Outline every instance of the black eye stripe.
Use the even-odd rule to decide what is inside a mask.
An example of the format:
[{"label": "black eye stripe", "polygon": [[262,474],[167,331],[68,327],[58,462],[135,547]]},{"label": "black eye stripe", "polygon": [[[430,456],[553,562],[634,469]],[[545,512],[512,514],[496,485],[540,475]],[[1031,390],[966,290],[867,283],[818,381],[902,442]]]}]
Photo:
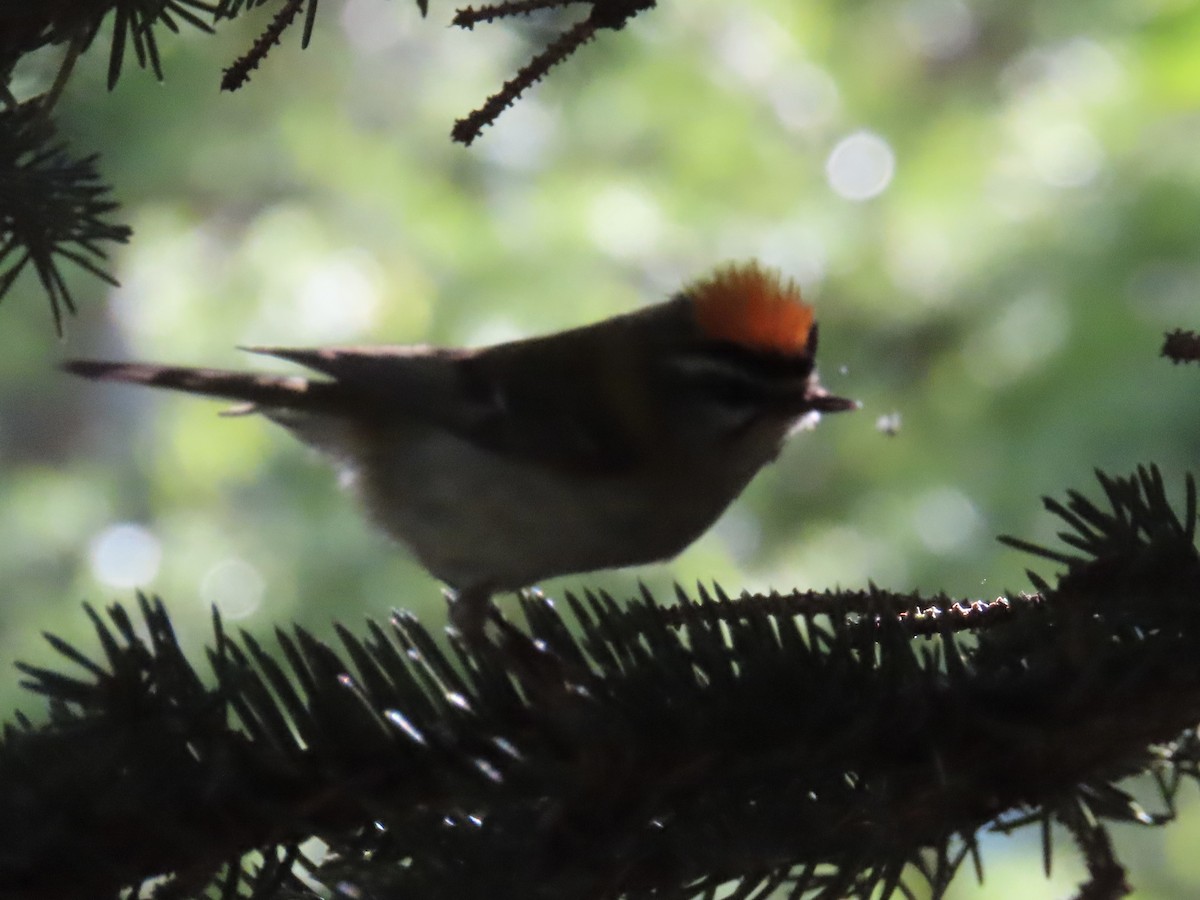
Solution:
[{"label": "black eye stripe", "polygon": [[791,353],[753,348],[742,344],[725,341],[708,341],[700,345],[697,352],[716,360],[721,360],[733,365],[768,376],[807,375],[812,371],[814,360],[813,353],[802,351]]},{"label": "black eye stripe", "polygon": [[793,396],[806,390],[813,370],[812,356],[759,351],[724,342],[712,342],[691,352],[673,354],[667,358],[669,367],[676,375],[693,384],[719,392],[723,396],[743,398],[748,401],[784,395]]}]

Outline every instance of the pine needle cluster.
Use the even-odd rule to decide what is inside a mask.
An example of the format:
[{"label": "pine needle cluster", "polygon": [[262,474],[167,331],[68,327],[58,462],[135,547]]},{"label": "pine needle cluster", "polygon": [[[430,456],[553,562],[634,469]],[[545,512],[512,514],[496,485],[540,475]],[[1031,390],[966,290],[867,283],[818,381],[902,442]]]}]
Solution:
[{"label": "pine needle cluster", "polygon": [[[1109,822],[1158,825],[1170,819],[1178,786],[1198,772],[1200,585],[1195,481],[1188,478],[1182,513],[1173,509],[1156,468],[1123,479],[1101,475],[1102,505],[1074,492],[1046,504],[1063,521],[1066,552],[1007,539],[1064,567],[1054,579],[1031,573],[1040,593],[975,604],[880,591],[729,597],[717,587],[662,603],[646,593],[625,603],[594,593],[564,597],[569,618],[538,593],[521,599],[527,627],[488,649],[445,648],[409,614],[355,632],[338,626],[336,649],[299,627],[275,632],[276,652],[216,619],[204,678],[178,648],[164,604],[141,597],[136,618],[118,606],[92,616],[103,658],[49,638],[79,674],[22,665],[27,687],[50,700],[50,723],[12,722],[0,746],[0,897],[101,897],[140,887],[159,897],[709,898],[730,890],[740,898],[940,897],[965,861],[982,878],[981,831],[1041,827],[1049,867],[1051,824],[1065,825],[1089,870],[1079,897],[1118,897],[1129,888],[1106,829]],[[1154,784],[1148,813],[1127,790],[1137,775]]]},{"label": "pine needle cluster", "polygon": [[[56,331],[62,335],[64,314],[75,313],[75,304],[62,264],[66,261],[112,284],[117,282],[104,266],[106,242],[128,242],[132,229],[107,218],[119,207],[100,178],[96,153],[77,158],[55,135],[52,113],[81,56],[90,50],[100,35],[108,35],[107,88],[117,85],[131,53],[138,66],[163,79],[159,42],[165,32],[177,33],[186,26],[211,34],[220,22],[267,7],[268,0],[41,0],[37,2],[0,4],[0,300],[24,270],[32,268],[49,303]],[[655,5],[653,0],[539,0],[460,9],[453,22],[468,29],[478,22],[528,14],[531,10],[585,4],[590,14],[553,42],[478,109],[454,124],[452,139],[469,144],[530,86],[594,37],[598,29],[620,30],[630,18]],[[281,0],[276,11],[244,53],[223,70],[219,85],[228,92],[242,88],[297,21],[303,21],[301,45],[308,48],[315,26],[319,0]],[[26,55],[50,47],[62,54],[53,83],[40,95],[18,101],[11,88],[14,70]],[[416,0],[422,15],[427,14],[427,0]]]}]

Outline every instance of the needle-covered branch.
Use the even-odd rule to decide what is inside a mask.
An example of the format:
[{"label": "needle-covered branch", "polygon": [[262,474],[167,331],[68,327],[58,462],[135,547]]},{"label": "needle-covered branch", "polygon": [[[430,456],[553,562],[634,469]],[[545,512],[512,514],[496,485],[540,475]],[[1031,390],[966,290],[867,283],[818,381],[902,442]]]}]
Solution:
[{"label": "needle-covered branch", "polygon": [[1194,650],[1200,637],[1195,485],[1189,478],[1182,515],[1171,508],[1156,469],[1119,479],[1102,476],[1103,506],[1074,493],[1047,504],[1066,522],[1070,555],[1022,544],[1066,567],[1056,581],[1034,576],[1043,594],[973,605],[874,591],[731,598],[717,589],[665,605],[646,595],[621,604],[604,595],[566,596],[576,630],[544,596],[528,595],[521,604],[536,646],[515,639],[475,652],[441,645],[407,613],[356,634],[339,626],[337,650],[301,629],[276,632],[277,652],[215,623],[208,685],[178,650],[164,606],[142,599],[139,623],[118,606],[92,617],[104,652],[101,662],[53,638],[79,675],[23,666],[29,688],[51,699],[51,722],[38,728],[19,718],[0,743],[0,897],[103,897],[157,876],[169,896],[193,896],[207,884],[219,896],[492,898],[709,897],[719,884],[735,882],[742,896],[941,896],[965,858],[980,870],[979,831],[1041,823],[1049,847],[1050,823],[1066,825],[1090,872],[1080,897],[1120,897],[1127,884],[1103,824],[1108,821],[1160,824],[1124,791],[1123,780],[1150,772],[1164,810],[1200,760],[1200,671]]},{"label": "needle-covered branch", "polygon": [[[110,189],[98,179],[95,154],[80,160],[68,159],[50,124],[50,116],[80,57],[91,49],[99,34],[108,39],[108,89],[116,86],[130,51],[140,67],[163,79],[159,40],[165,30],[177,34],[185,25],[212,34],[217,23],[270,6],[268,0],[56,0],[49,2],[0,5],[0,300],[26,268],[33,269],[50,303],[57,331],[61,334],[64,313],[74,313],[74,301],[60,265],[64,258],[111,283],[112,277],[102,267],[102,241],[128,241],[130,229],[101,222],[98,217],[116,206],[105,198]],[[655,5],[655,0],[532,0],[459,10],[454,21],[463,27],[540,10],[583,3],[590,8],[588,16],[565,31],[478,109],[454,124],[453,139],[469,144],[527,89],[595,36],[598,29],[620,30],[630,18]],[[246,51],[222,71],[221,88],[232,91],[242,87],[295,22],[303,21],[302,46],[308,47],[316,22],[318,0],[277,0],[275,11]],[[23,56],[53,47],[62,52],[57,74],[44,92],[19,104],[12,85],[13,73]],[[416,0],[422,16],[427,13],[427,0]]]},{"label": "needle-covered branch", "polygon": [[1165,334],[1163,344],[1160,355],[1169,359],[1174,363],[1196,362],[1200,364],[1200,336],[1197,332],[1180,329],[1176,329]]},{"label": "needle-covered branch", "polygon": [[25,269],[34,271],[48,298],[56,331],[62,335],[64,313],[74,313],[76,307],[61,265],[66,261],[113,285],[114,279],[103,266],[107,255],[103,245],[111,242],[126,243],[131,233],[130,227],[108,221],[118,204],[109,198],[109,188],[99,180],[95,155],[80,159],[71,157],[36,103],[0,110],[0,299]]},{"label": "needle-covered branch", "polygon": [[621,30],[629,20],[640,13],[656,6],[656,0],[507,0],[494,4],[487,4],[477,8],[469,6],[459,9],[452,23],[460,27],[472,30],[476,24],[527,15],[539,11],[576,5],[590,6],[589,16],[574,23],[537,54],[481,106],[456,122],[451,133],[452,139],[468,146],[527,90],[595,37],[600,29]]}]

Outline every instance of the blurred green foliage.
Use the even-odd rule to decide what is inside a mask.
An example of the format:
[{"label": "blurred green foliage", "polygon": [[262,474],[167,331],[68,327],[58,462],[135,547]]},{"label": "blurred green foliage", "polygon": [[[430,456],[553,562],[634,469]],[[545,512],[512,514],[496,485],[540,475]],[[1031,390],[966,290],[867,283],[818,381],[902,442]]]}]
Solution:
[{"label": "blurred green foliage", "polygon": [[[723,260],[756,257],[798,278],[819,311],[824,382],[866,406],[798,437],[711,532],[671,564],[547,583],[632,591],[638,578],[664,592],[672,581],[719,580],[728,590],[879,585],[985,598],[1025,587],[1025,559],[994,542],[998,532],[1052,541],[1038,496],[1090,485],[1093,465],[1119,474],[1153,460],[1175,484],[1200,450],[1197,373],[1156,359],[1163,330],[1197,326],[1200,248],[1200,4],[1179,0],[1054,4],[913,0],[860,3],[690,0],[665,4],[584,48],[466,149],[449,143],[449,126],[498,87],[573,14],[450,31],[447,5],[422,21],[411,3],[352,0],[324,4],[309,51],[291,34],[239,93],[218,94],[219,71],[248,47],[266,17],[246,16],[209,37],[191,33],[163,42],[164,84],[133,70],[108,94],[104,53],[86,55],[59,106],[61,129],[80,151],[96,150],[136,235],[113,259],[118,291],[81,278],[75,289],[82,311],[59,344],[31,277],[0,308],[0,567],[7,585],[0,611],[0,660],[52,661],[42,629],[91,647],[79,601],[128,600],[135,585],[162,594],[192,646],[203,639],[212,602],[255,633],[294,618],[325,634],[333,617],[351,623],[402,605],[435,622],[443,614],[439,586],[358,519],[327,469],[275,427],[256,419],[218,420],[209,402],[70,380],[54,369],[59,357],[116,357],[215,365],[271,365],[236,352],[236,345],[397,342],[480,343],[583,323],[662,298]],[[1194,813],[1163,835],[1121,835],[1143,897],[1191,896],[1200,884],[1191,847],[1200,822]],[[1033,834],[1021,856],[996,853],[982,894],[964,876],[961,896],[1057,896],[1075,876],[1063,866],[1045,882]],[[54,73],[44,55],[22,67],[15,85],[32,94]],[[4,708],[35,705],[0,679]],[[876,429],[877,417],[898,412],[895,437]]]}]

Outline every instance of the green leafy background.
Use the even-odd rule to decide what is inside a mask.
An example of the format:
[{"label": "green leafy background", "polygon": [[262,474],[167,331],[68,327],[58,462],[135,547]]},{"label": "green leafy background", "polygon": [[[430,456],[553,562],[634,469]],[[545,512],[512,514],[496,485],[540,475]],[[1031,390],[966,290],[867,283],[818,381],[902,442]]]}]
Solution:
[{"label": "green leafy background", "polygon": [[[1155,460],[1176,485],[1200,450],[1197,372],[1156,359],[1163,331],[1200,320],[1200,6],[1179,0],[1054,4],[910,0],[903,2],[670,1],[586,47],[467,148],[449,143],[449,129],[580,12],[450,30],[450,7],[436,5],[424,22],[409,2],[325,0],[309,51],[290,33],[241,92],[219,94],[220,70],[244,51],[268,19],[258,11],[216,34],[163,35],[164,85],[131,65],[110,95],[102,49],[85,56],[59,107],[61,128],[79,152],[98,150],[135,238],[114,257],[118,291],[82,277],[72,282],[83,311],[57,342],[34,280],[25,277],[0,309],[0,556],[0,661],[53,662],[42,629],[92,647],[79,602],[129,601],[136,585],[166,597],[185,642],[198,649],[207,635],[210,603],[255,634],[294,619],[328,635],[331,618],[351,625],[403,605],[433,623],[445,615],[438,585],[360,521],[321,461],[260,419],[217,419],[211,402],[71,380],[54,369],[62,357],[130,358],[224,366],[270,365],[237,352],[236,345],[410,342],[477,344],[579,324],[661,299],[722,261],[756,257],[799,279],[821,320],[823,380],[866,406],[799,436],[707,535],[670,564],[547,582],[547,592],[592,585],[627,595],[641,579],[655,590],[716,579],[730,591],[867,585],[985,598],[1025,587],[1026,559],[994,542],[999,532],[1052,541],[1054,524],[1036,498],[1091,483],[1092,466],[1118,473]],[[1194,788],[1185,791],[1184,821],[1160,833],[1117,830],[1141,897],[1190,897],[1200,889]],[[961,877],[956,897],[1060,897],[1081,875],[1067,852],[1046,881],[1036,835],[985,842],[986,885]],[[867,200],[838,193],[839,144],[869,134],[895,165]],[[56,58],[46,53],[21,65],[14,87],[23,96],[45,88]],[[5,709],[37,710],[12,673],[0,683]],[[899,412],[900,433],[885,436],[876,418]]]}]

